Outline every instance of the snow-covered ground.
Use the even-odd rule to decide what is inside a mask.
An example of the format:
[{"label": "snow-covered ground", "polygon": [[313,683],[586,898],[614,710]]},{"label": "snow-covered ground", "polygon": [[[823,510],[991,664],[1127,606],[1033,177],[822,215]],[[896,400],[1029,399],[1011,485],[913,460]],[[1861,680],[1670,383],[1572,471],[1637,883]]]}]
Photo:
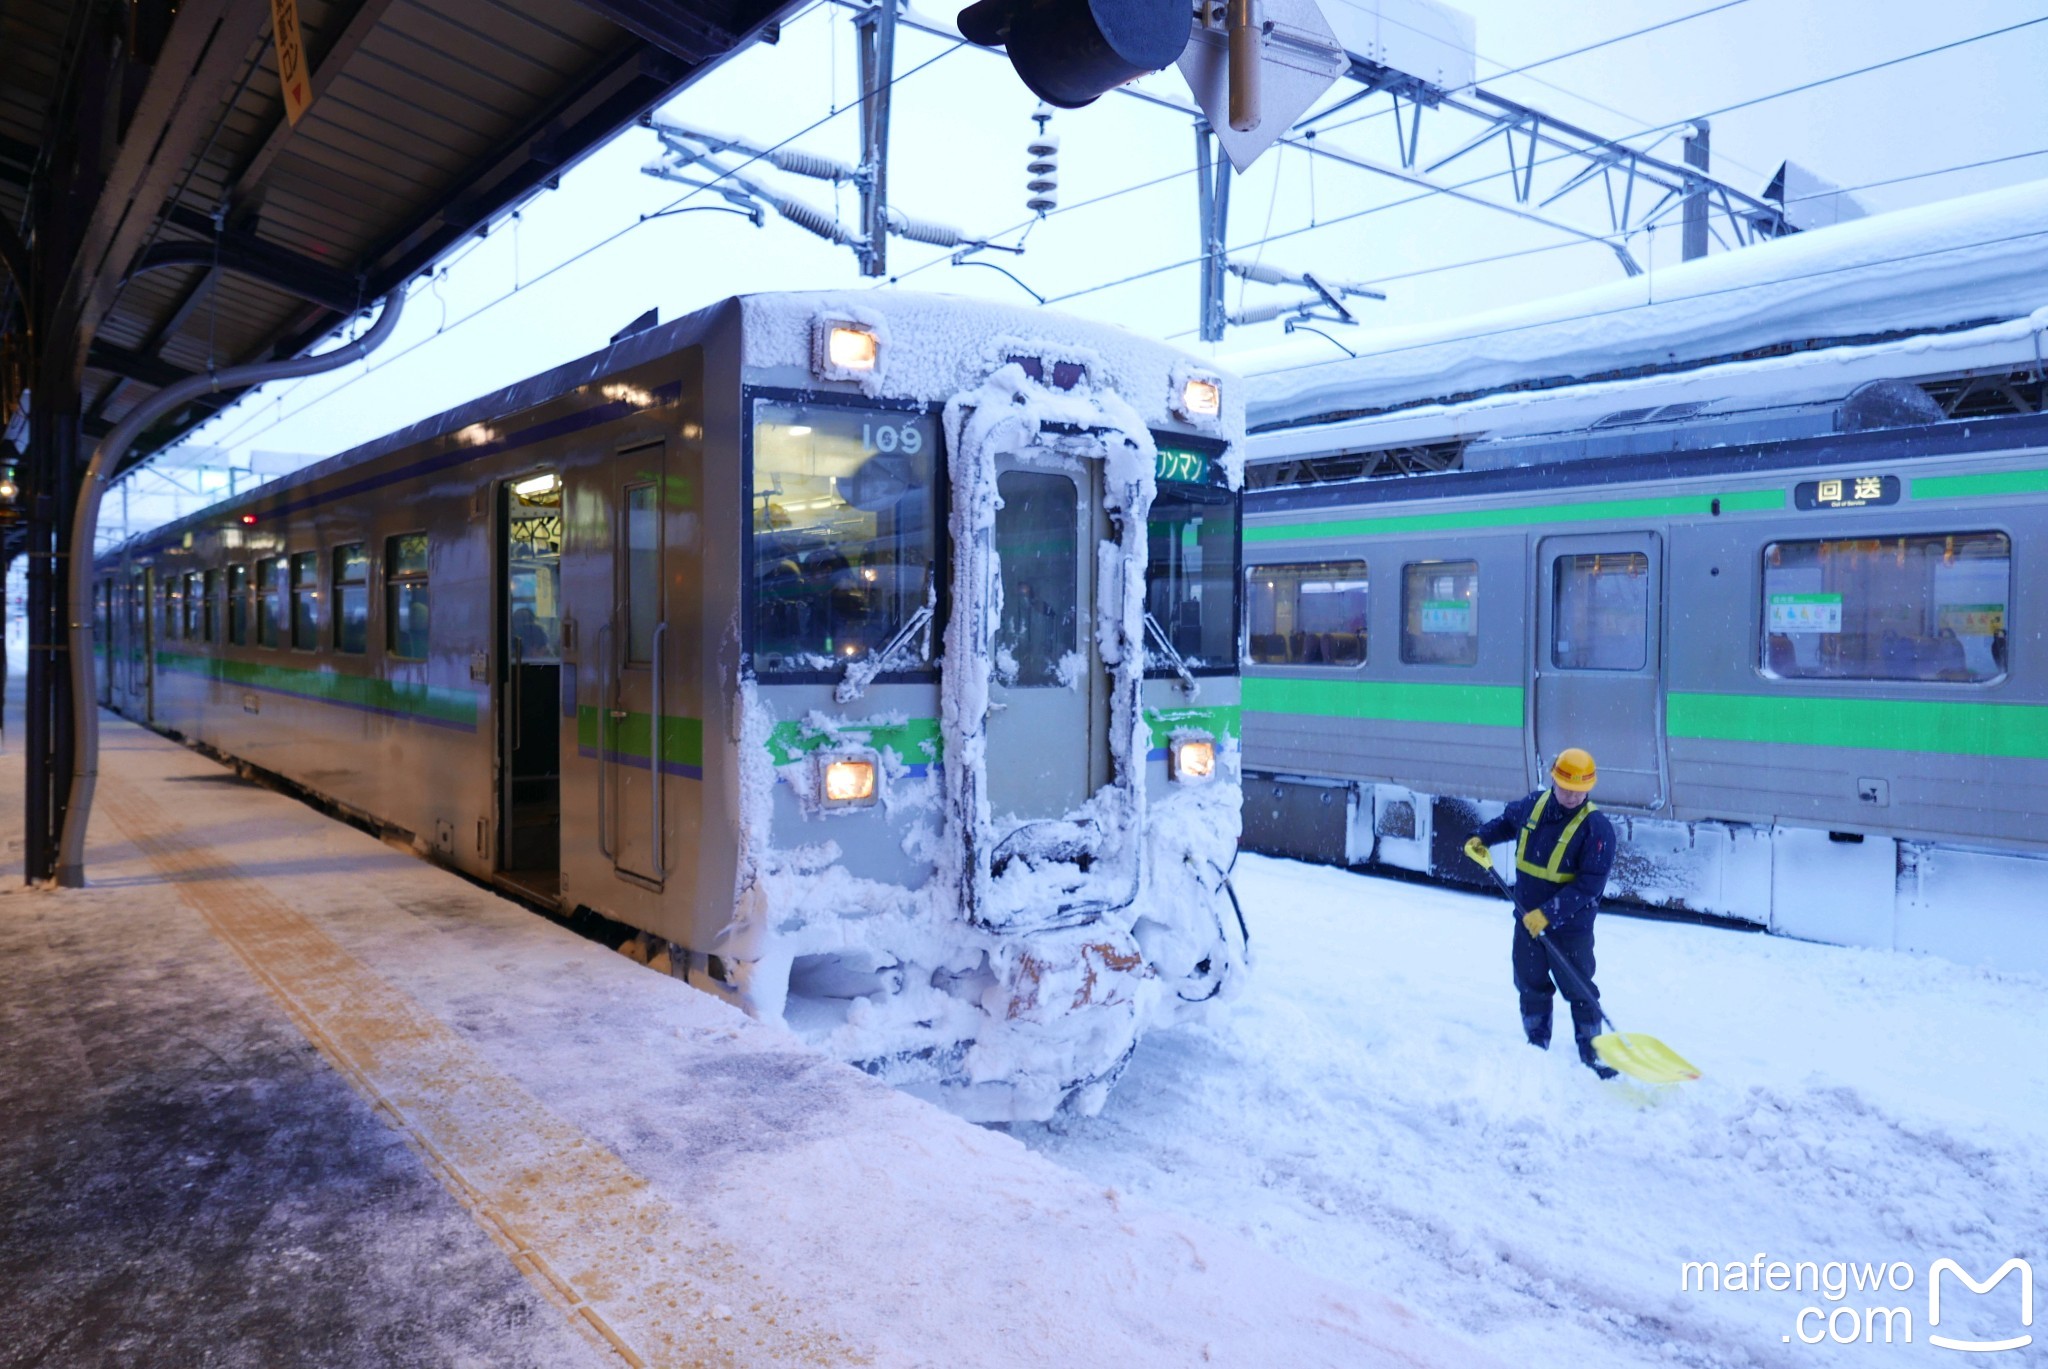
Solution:
[{"label": "snow-covered ground", "polygon": [[[1599,984],[1619,1025],[1657,1034],[1705,1070],[1701,1082],[1669,1089],[1598,1081],[1565,1049],[1541,1055],[1522,1043],[1508,964],[1511,922],[1503,906],[1485,898],[1247,855],[1235,875],[1252,929],[1255,969],[1247,997],[1209,1023],[1148,1037],[1100,1118],[1015,1130],[1027,1143],[1098,1181],[1241,1232],[1319,1275],[1384,1291],[1519,1364],[1544,1366],[1949,1363],[1971,1360],[1927,1343],[1929,1265],[1947,1256],[1980,1280],[2014,1256],[2048,1282],[2048,982],[1979,972],[1927,957],[1810,944],[1734,931],[1608,916],[1598,924]],[[1750,1264],[1761,1252],[1766,1279],[1772,1262],[1904,1263],[1905,1292],[1680,1291],[1683,1261]],[[1992,1339],[2021,1334],[2016,1279],[1978,1297],[1946,1275],[1937,1334]],[[1849,1331],[1871,1305],[1909,1309],[1914,1343],[1840,1345],[1799,1340]],[[2048,1333],[2026,1350],[1976,1359],[2024,1364],[2048,1359]]]}]

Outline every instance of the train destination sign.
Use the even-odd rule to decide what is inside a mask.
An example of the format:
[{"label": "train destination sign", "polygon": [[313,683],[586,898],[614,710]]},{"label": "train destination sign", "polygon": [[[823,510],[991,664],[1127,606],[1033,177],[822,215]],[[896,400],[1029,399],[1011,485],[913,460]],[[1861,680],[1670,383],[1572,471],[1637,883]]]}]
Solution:
[{"label": "train destination sign", "polygon": [[1794,489],[1794,505],[1798,510],[1843,509],[1896,504],[1901,499],[1901,483],[1898,477],[1890,475],[1852,475],[1799,483]]},{"label": "train destination sign", "polygon": [[1206,484],[1221,483],[1220,471],[1207,452],[1172,447],[1162,444],[1157,447],[1155,462],[1155,481]]}]

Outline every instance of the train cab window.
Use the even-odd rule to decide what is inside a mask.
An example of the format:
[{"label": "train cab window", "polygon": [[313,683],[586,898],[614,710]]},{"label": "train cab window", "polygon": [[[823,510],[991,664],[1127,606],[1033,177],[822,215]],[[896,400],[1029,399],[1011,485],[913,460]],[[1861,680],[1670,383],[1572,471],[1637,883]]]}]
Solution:
[{"label": "train cab window", "polygon": [[1879,538],[1819,539],[1768,544],[1763,555],[1762,672],[1783,679],[1861,679],[1979,684],[2005,675],[2011,560],[2009,537],[1996,531]]},{"label": "train cab window", "polygon": [[319,643],[318,626],[319,564],[320,558],[318,552],[307,552],[290,556],[290,631],[292,648],[300,650],[317,650]]},{"label": "train cab window", "polygon": [[1477,598],[1479,576],[1476,561],[1439,561],[1406,564],[1403,569],[1403,618],[1401,656],[1405,664],[1472,666],[1478,661]]},{"label": "train cab window", "polygon": [[285,558],[279,557],[258,562],[257,640],[260,646],[275,648],[283,644],[289,633],[286,588],[288,577],[288,564]]},{"label": "train cab window", "polygon": [[244,646],[248,641],[249,599],[249,580],[248,567],[234,564],[226,570],[226,638],[229,645]]},{"label": "train cab window", "polygon": [[1347,561],[1261,565],[1247,569],[1247,660],[1258,665],[1316,665],[1358,668],[1366,662],[1368,647],[1369,575],[1366,561]]},{"label": "train cab window", "polygon": [[1554,558],[1551,664],[1561,669],[1621,671],[1641,670],[1648,660],[1650,561],[1641,551],[1560,555]]},{"label": "train cab window", "polygon": [[423,660],[427,655],[430,614],[430,596],[428,578],[428,538],[426,533],[410,533],[387,538],[385,566],[387,653],[396,659]]},{"label": "train cab window", "polygon": [[[1215,483],[1160,479],[1149,517],[1146,608],[1159,632],[1169,640],[1186,665],[1193,669],[1230,670],[1236,668],[1238,523],[1238,497],[1225,486]],[[1170,664],[1154,655],[1148,663],[1154,673],[1172,673]],[[1218,464],[1203,457],[1203,465],[1214,472]],[[1162,450],[1162,459],[1175,454]]]},{"label": "train cab window", "polygon": [[[764,675],[829,670],[881,651],[927,609],[935,593],[938,527],[935,470],[941,435],[935,413],[756,399],[753,416],[751,516],[754,669]],[[908,634],[891,668],[923,669],[936,632]]]},{"label": "train cab window", "polygon": [[334,645],[337,651],[347,654],[363,654],[367,651],[368,623],[368,557],[363,543],[339,545],[331,552],[333,589],[332,602]]},{"label": "train cab window", "polygon": [[187,640],[201,640],[201,610],[204,599],[202,576],[198,571],[184,573],[183,581],[181,636]]}]

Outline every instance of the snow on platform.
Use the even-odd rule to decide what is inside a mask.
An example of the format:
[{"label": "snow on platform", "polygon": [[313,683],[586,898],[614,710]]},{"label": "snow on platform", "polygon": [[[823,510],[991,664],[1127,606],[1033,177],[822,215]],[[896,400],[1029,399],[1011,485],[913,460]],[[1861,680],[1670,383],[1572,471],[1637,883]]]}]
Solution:
[{"label": "snow on platform", "polygon": [[[1982,1280],[2012,1256],[2030,1259],[2041,1296],[2048,1282],[2048,980],[1974,970],[1916,954],[1826,946],[1702,926],[1610,916],[1598,921],[1598,983],[1619,1026],[1656,1034],[1705,1070],[1701,1082],[1666,1089],[1597,1080],[1565,1049],[1542,1054],[1523,1044],[1509,968],[1511,914],[1488,898],[1246,855],[1234,875],[1250,924],[1255,967],[1243,999],[1214,1021],[1150,1036],[1100,1118],[1013,1133],[1099,1182],[1232,1228],[1327,1278],[1383,1289],[1518,1366],[1949,1364],[1973,1358],[1928,1344],[1930,1262],[1948,1257]],[[1904,1262],[1915,1279],[1908,1292],[1680,1291],[1684,1261],[1748,1264],[1862,1264]],[[1947,1278],[1938,1334],[1991,1339],[2024,1333],[2015,1280],[1980,1298]],[[1838,1345],[1826,1337],[1875,1304],[1910,1311],[1913,1343]],[[2031,1364],[2044,1354],[2040,1323],[2029,1351],[1975,1358]]]},{"label": "snow on platform", "polygon": [[[108,720],[86,891],[0,893],[0,1268],[9,1355],[28,1363],[390,1364],[1475,1365],[1485,1356],[1354,1281],[1314,1275],[1242,1236],[1145,1203],[804,1050],[795,1039],[155,736]],[[9,759],[0,777],[0,823],[21,830],[21,765]]]}]

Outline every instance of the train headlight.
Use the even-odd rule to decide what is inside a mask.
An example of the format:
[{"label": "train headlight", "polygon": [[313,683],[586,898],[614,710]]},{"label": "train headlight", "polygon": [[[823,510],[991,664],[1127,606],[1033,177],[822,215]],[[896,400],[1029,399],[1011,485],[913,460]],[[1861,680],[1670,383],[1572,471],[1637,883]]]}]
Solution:
[{"label": "train headlight", "polygon": [[1221,384],[1216,378],[1203,376],[1189,376],[1183,381],[1174,406],[1180,417],[1191,422],[1209,421],[1218,418],[1221,412]]},{"label": "train headlight", "polygon": [[840,318],[820,318],[814,326],[813,369],[821,379],[862,379],[875,373],[879,369],[882,343],[879,328],[848,319]]},{"label": "train headlight", "polygon": [[1169,749],[1173,780],[1184,783],[1205,783],[1214,778],[1216,765],[1214,741],[1204,738],[1189,738],[1174,741]]},{"label": "train headlight", "polygon": [[875,803],[877,794],[877,767],[873,756],[820,756],[818,760],[820,771],[820,790],[825,808],[834,810],[869,807]]}]

